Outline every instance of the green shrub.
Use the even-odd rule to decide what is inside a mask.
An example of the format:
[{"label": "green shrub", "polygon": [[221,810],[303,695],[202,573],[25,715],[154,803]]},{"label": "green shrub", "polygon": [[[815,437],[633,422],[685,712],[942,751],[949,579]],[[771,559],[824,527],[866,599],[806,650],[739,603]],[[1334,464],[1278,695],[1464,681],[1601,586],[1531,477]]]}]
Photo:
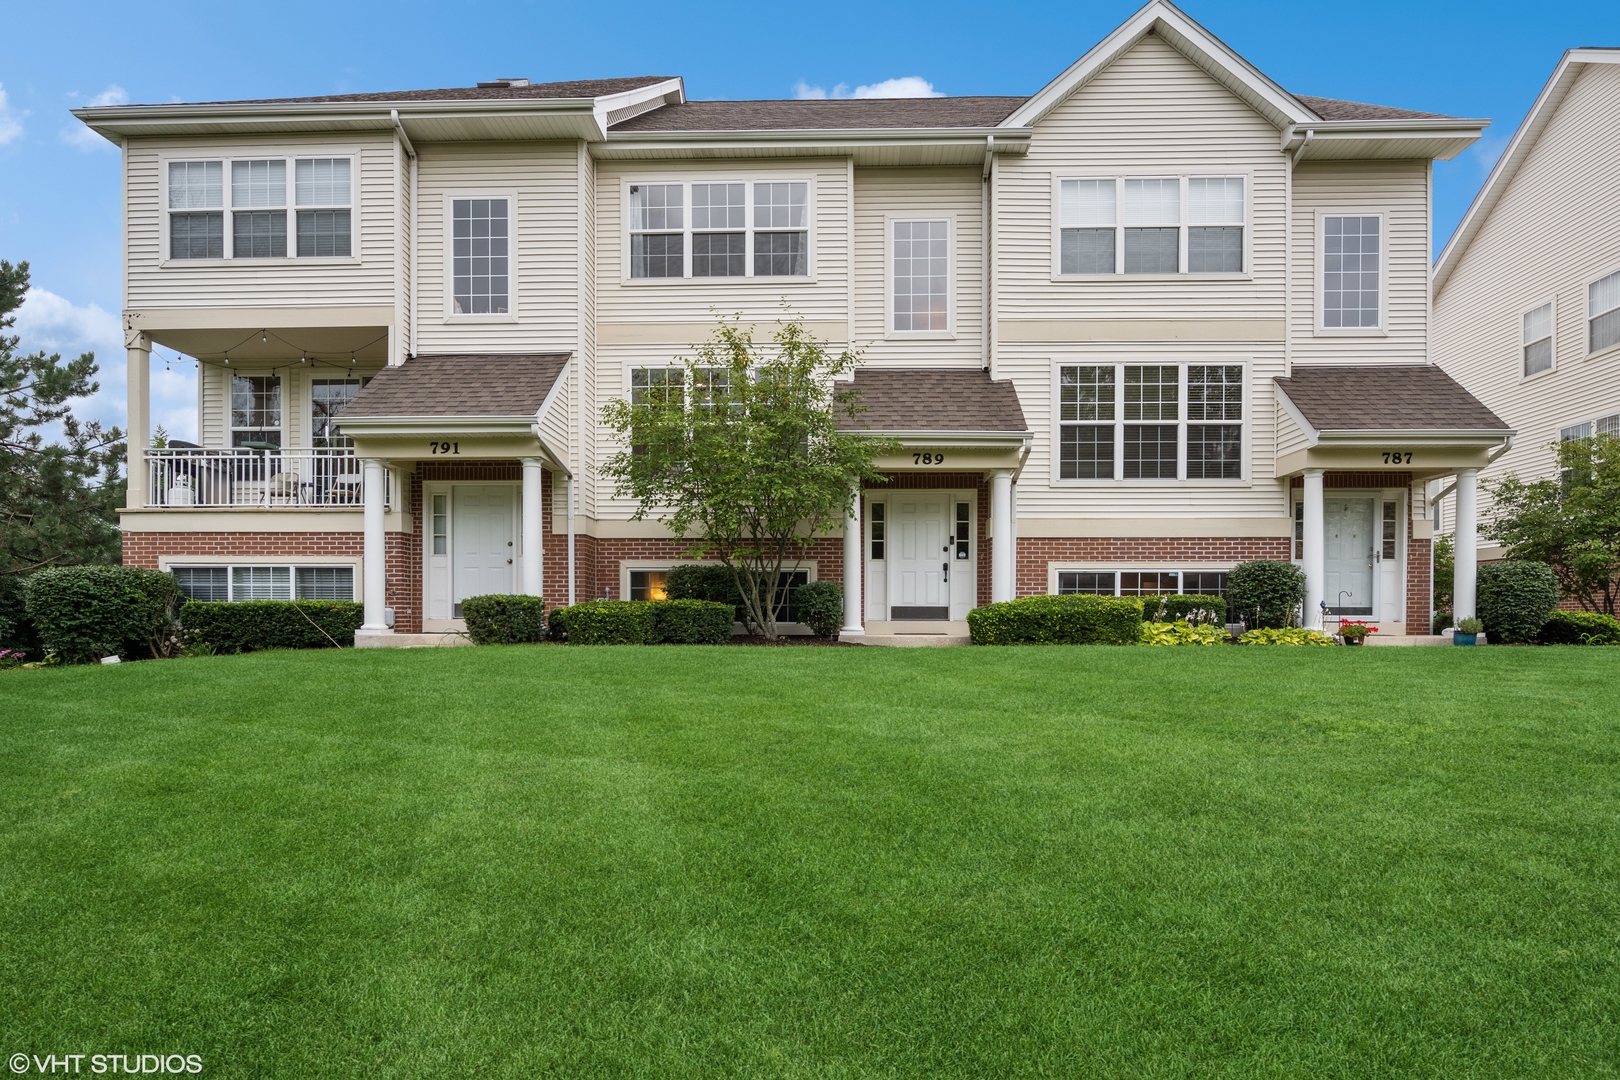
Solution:
[{"label": "green shrub", "polygon": [[1168,594],[1156,596],[1143,597],[1144,619],[1150,622],[1156,621],[1169,622],[1184,621],[1196,624],[1225,625],[1227,605],[1224,597],[1193,594]]},{"label": "green shrub", "polygon": [[1240,643],[1246,645],[1277,646],[1332,646],[1336,643],[1332,637],[1318,631],[1296,627],[1285,627],[1279,628],[1263,627],[1249,630],[1240,636]]},{"label": "green shrub", "polygon": [[1456,632],[1465,635],[1476,635],[1485,631],[1485,625],[1482,620],[1476,617],[1470,617],[1457,621]]},{"label": "green shrub", "polygon": [[42,570],[27,578],[26,614],[38,632],[41,649],[65,662],[92,662],[113,654],[130,659],[170,656],[178,647],[174,613],[181,596],[176,578],[169,574],[133,567],[76,567]]},{"label": "green shrub", "polygon": [[1453,621],[1452,612],[1448,610],[1440,610],[1435,612],[1431,632],[1435,636],[1441,634],[1443,630],[1453,625]]},{"label": "green shrub", "polygon": [[1506,561],[1480,565],[1477,574],[1477,611],[1491,642],[1496,644],[1532,641],[1537,635],[1558,603],[1558,583],[1552,568],[1544,563],[1523,561]]},{"label": "green shrub", "polygon": [[545,603],[541,597],[509,594],[492,594],[467,598],[462,601],[462,613],[467,625],[468,637],[476,644],[518,644],[540,642],[546,639]]},{"label": "green shrub", "polygon": [[189,600],[181,609],[180,622],[193,644],[213,653],[240,653],[274,648],[305,649],[353,646],[355,633],[363,623],[363,604],[351,601],[325,600],[258,600],[233,602]]},{"label": "green shrub", "polygon": [[1620,645],[1620,621],[1613,616],[1594,612],[1554,610],[1549,616],[1538,635],[1538,640],[1545,644],[1600,645]]},{"label": "green shrub", "polygon": [[653,640],[658,643],[715,645],[725,643],[732,635],[735,618],[735,610],[732,605],[692,599],[671,599],[651,604],[654,621]]},{"label": "green shrub", "polygon": [[561,609],[567,642],[572,645],[650,644],[655,641],[656,619],[653,609],[661,602],[643,601],[592,600]]},{"label": "green shrub", "polygon": [[1223,627],[1209,624],[1192,623],[1185,620],[1165,622],[1147,622],[1143,624],[1140,643],[1149,646],[1213,646],[1223,644],[1229,639]]},{"label": "green shrub", "polygon": [[843,598],[842,583],[834,581],[814,581],[798,587],[792,594],[792,607],[799,621],[809,627],[814,635],[821,638],[834,638],[842,625],[843,615]]},{"label": "green shrub", "polygon": [[969,612],[967,618],[973,643],[979,645],[1049,644],[1134,644],[1140,639],[1142,628],[1142,603],[1140,599],[1085,595],[1030,597],[983,606]]},{"label": "green shrub", "polygon": [[1250,628],[1280,628],[1296,622],[1305,598],[1306,583],[1303,571],[1290,562],[1271,560],[1254,560],[1238,564],[1229,575],[1228,601],[1235,622],[1240,619]]},{"label": "green shrub", "polygon": [[684,563],[676,566],[669,571],[666,578],[666,591],[668,599],[688,599],[730,604],[737,610],[736,619],[741,620],[742,599],[731,570],[719,563]]},{"label": "green shrub", "polygon": [[36,660],[43,656],[37,632],[32,621],[27,615],[26,604],[27,594],[25,577],[8,574],[0,577],[0,650],[21,654],[28,659]]},{"label": "green shrub", "polygon": [[552,609],[547,618],[548,633],[547,638],[552,641],[562,641],[566,640],[567,628],[566,624],[568,607],[564,606],[559,606]]}]

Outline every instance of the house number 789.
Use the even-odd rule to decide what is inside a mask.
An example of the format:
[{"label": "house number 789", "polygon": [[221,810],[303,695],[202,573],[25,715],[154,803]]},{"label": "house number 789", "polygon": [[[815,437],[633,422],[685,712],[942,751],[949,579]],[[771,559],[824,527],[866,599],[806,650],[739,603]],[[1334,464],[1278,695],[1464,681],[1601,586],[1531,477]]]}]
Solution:
[{"label": "house number 789", "polygon": [[918,452],[913,454],[914,464],[930,465],[937,464],[943,464],[945,455],[943,453],[931,452]]}]

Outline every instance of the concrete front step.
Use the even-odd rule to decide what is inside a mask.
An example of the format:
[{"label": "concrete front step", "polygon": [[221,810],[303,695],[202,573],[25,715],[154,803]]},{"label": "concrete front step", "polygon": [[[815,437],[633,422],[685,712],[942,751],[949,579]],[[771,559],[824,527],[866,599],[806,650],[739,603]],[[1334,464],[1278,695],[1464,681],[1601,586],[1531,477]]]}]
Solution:
[{"label": "concrete front step", "polygon": [[471,645],[470,639],[463,634],[454,632],[414,633],[367,633],[356,631],[354,641],[354,648],[421,648]]},{"label": "concrete front step", "polygon": [[972,644],[970,636],[965,634],[930,633],[890,634],[868,634],[864,636],[844,639],[852,643],[873,646],[898,647],[925,647],[964,646]]},{"label": "concrete front step", "polygon": [[1451,639],[1436,635],[1399,635],[1371,634],[1366,637],[1365,646],[1428,646],[1451,645]]}]

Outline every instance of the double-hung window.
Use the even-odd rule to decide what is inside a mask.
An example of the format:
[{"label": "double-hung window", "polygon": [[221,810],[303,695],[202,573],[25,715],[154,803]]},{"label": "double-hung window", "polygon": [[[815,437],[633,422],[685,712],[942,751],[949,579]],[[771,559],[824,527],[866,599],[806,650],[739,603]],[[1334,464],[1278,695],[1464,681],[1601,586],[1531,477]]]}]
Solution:
[{"label": "double-hung window", "polygon": [[1521,351],[1523,376],[1530,376],[1550,369],[1553,365],[1553,304],[1549,302],[1523,313],[1521,329]]},{"label": "double-hung window", "polygon": [[1620,343],[1620,270],[1588,285],[1588,353],[1594,353]]},{"label": "double-hung window", "polygon": [[[212,259],[271,259],[351,256],[351,161],[350,157],[306,158],[252,158],[166,162],[168,257],[173,260]],[[289,243],[289,214],[295,214],[296,243]]]},{"label": "double-hung window", "polygon": [[1150,479],[1233,480],[1243,478],[1245,368],[1240,364],[1142,364],[1060,365],[1058,372],[1058,480],[1145,480]]},{"label": "double-hung window", "polygon": [[255,448],[278,447],[282,446],[282,385],[280,376],[252,376],[234,375],[231,381],[231,425],[232,445],[236,447],[246,446]]},{"label": "double-hung window", "polygon": [[1245,232],[1247,225],[1247,179],[1242,176],[1130,176],[1058,180],[1057,272],[1061,275],[1148,274],[1152,275],[1239,273],[1245,272]]},{"label": "double-hung window", "polygon": [[1381,328],[1382,239],[1382,217],[1376,214],[1330,215],[1322,216],[1320,246],[1322,261],[1320,328],[1330,330]]},{"label": "double-hung window", "polygon": [[941,334],[950,332],[950,267],[951,223],[949,219],[927,220],[891,220],[891,332]]},{"label": "double-hung window", "polygon": [[337,600],[352,601],[354,597],[354,567],[349,566],[214,565],[177,567],[171,570],[184,596],[191,600],[208,601],[284,600]]},{"label": "double-hung window", "polygon": [[452,226],[452,315],[506,315],[510,313],[510,200],[503,198],[451,198],[450,203]]},{"label": "double-hung window", "polygon": [[628,273],[631,279],[805,277],[809,275],[809,183],[805,181],[708,181],[689,183],[634,183],[627,186]]}]

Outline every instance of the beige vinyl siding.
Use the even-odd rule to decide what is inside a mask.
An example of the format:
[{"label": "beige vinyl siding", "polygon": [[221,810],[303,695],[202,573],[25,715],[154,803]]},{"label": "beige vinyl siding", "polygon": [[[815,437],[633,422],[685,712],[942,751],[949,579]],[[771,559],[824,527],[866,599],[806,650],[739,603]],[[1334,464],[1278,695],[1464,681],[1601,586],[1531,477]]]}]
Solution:
[{"label": "beige vinyl siding", "polygon": [[[956,363],[978,366],[982,359],[982,185],[980,169],[894,168],[855,170],[856,226],[855,337],[866,365],[940,365]],[[887,219],[953,218],[954,222],[952,279],[955,339],[885,340],[889,307]]]},{"label": "beige vinyl siding", "polygon": [[[126,154],[128,261],[126,272],[126,304],[132,309],[305,306],[318,305],[393,305],[395,301],[395,202],[397,183],[393,139],[361,133],[348,138],[288,136],[273,141],[224,138],[180,141],[169,139],[132,140]],[[303,260],[291,258],[282,263],[178,260],[162,265],[164,231],[168,226],[163,206],[163,160],[236,157],[345,155],[354,153],[352,226],[355,260]]]},{"label": "beige vinyl siding", "polygon": [[412,254],[417,240],[412,233],[412,179],[419,165],[404,152],[404,147],[395,143],[398,163],[398,200],[399,209],[397,229],[399,240],[399,258],[397,280],[396,321],[400,329],[399,340],[391,351],[391,362],[402,362],[409,352],[412,340],[412,320],[414,313],[409,300],[414,287]]},{"label": "beige vinyl siding", "polygon": [[1310,444],[1307,436],[1282,405],[1278,403],[1275,414],[1276,435],[1274,453],[1277,458],[1306,448]]},{"label": "beige vinyl siding", "polygon": [[[1200,320],[1257,320],[1280,326],[1284,313],[1287,177],[1276,129],[1183,56],[1156,38],[1149,36],[1048,115],[1036,128],[1027,158],[998,158],[995,314],[1002,328],[1021,320],[1126,320],[1137,322]],[[996,377],[1013,379],[1035,443],[1018,483],[1019,518],[1101,519],[1274,518],[1283,515],[1282,490],[1273,479],[1275,452],[1274,383],[1285,367],[1282,341],[1170,341],[1176,328],[1164,322],[1165,341],[1019,342],[1002,337],[996,348]],[[1062,363],[1241,362],[1247,364],[1247,454],[1242,481],[1139,481],[1055,482],[1055,368]],[[1057,178],[1094,175],[1189,175],[1243,174],[1249,177],[1248,264],[1245,276],[1054,280],[1054,183]]]},{"label": "beige vinyl siding", "polygon": [[282,445],[289,448],[302,448],[311,446],[311,382],[317,379],[370,378],[382,367],[377,361],[364,361],[357,365],[327,362],[303,364],[296,357],[276,363],[257,361],[226,367],[214,361],[199,365],[199,443],[207,447],[225,447],[231,444],[230,411],[231,380],[233,375],[256,376],[279,375],[282,379]]},{"label": "beige vinyl siding", "polygon": [[582,196],[578,216],[584,262],[579,284],[582,308],[579,349],[571,379],[580,392],[571,398],[574,409],[570,414],[576,467],[579,471],[576,513],[594,517],[596,504],[595,463],[595,437],[597,426],[593,419],[598,414],[596,321],[598,258],[596,248],[597,226],[596,215],[598,179],[595,159],[590,156],[583,142],[577,148]]},{"label": "beige vinyl siding", "polygon": [[[576,143],[526,144],[432,144],[418,146],[422,174],[419,182],[418,351],[424,354],[456,352],[488,353],[572,350],[577,339],[581,246],[578,227],[578,172]],[[450,318],[447,277],[448,198],[465,194],[515,197],[515,206],[509,207],[511,236],[509,288],[515,321],[469,321]]]},{"label": "beige vinyl siding", "polygon": [[[1551,476],[1557,467],[1553,446],[1560,428],[1620,411],[1620,346],[1587,359],[1587,287],[1590,282],[1620,269],[1620,213],[1615,212],[1620,170],[1620,140],[1615,137],[1614,118],[1620,114],[1620,65],[1591,65],[1580,73],[1434,301],[1434,359],[1518,432],[1512,449],[1482,475],[1493,480],[1512,471],[1525,478]],[[1521,322],[1523,313],[1550,300],[1554,303],[1554,369],[1528,378],[1522,377]],[[1448,529],[1456,500],[1447,498],[1444,509]]]},{"label": "beige vinyl siding", "polygon": [[[1364,363],[1384,361],[1407,364],[1427,362],[1427,300],[1430,258],[1428,188],[1429,161],[1303,161],[1294,171],[1294,252],[1292,337],[1294,363]],[[1384,335],[1325,335],[1317,332],[1318,216],[1325,210],[1384,214]]]}]

